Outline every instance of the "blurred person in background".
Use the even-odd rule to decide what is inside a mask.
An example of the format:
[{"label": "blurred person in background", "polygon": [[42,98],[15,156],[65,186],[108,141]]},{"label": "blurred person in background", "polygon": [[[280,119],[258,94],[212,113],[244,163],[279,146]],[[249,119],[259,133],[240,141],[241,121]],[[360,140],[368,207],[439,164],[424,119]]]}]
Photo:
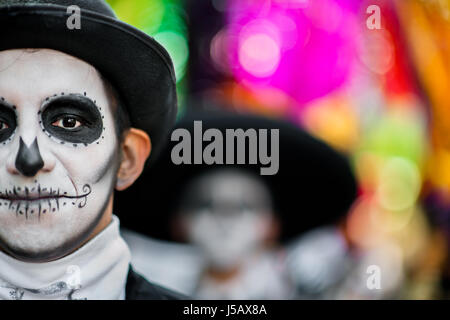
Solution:
[{"label": "blurred person in background", "polygon": [[204,263],[203,270],[196,285],[195,292],[196,297],[206,299],[284,299],[292,297],[292,288],[282,272],[282,258],[276,245],[277,240],[278,222],[274,216],[270,192],[259,177],[238,169],[224,169],[212,170],[192,179],[182,192],[177,215],[174,222],[186,241],[200,249],[203,255]]},{"label": "blurred person in background", "polygon": [[[203,130],[213,128],[225,134],[226,129],[279,129],[279,171],[273,175],[260,175],[259,165],[189,164],[176,165],[170,162],[171,151],[175,144],[171,143],[161,159],[144,178],[154,183],[155,187],[146,186],[144,179],[127,193],[121,194],[129,200],[121,203],[138,203],[131,199],[147,199],[157,212],[155,220],[150,219],[150,215],[141,216],[133,222],[132,216],[127,225],[133,230],[159,239],[192,244],[196,249],[197,264],[192,264],[193,258],[170,257],[165,260],[167,264],[176,263],[179,269],[196,268],[193,272],[175,271],[173,266],[167,265],[166,271],[186,274],[185,281],[190,285],[183,285],[180,276],[177,289],[184,288],[183,292],[204,299],[284,299],[297,297],[291,280],[285,272],[285,244],[306,231],[342,220],[356,195],[356,183],[347,160],[328,146],[291,124],[258,116],[223,112],[192,112],[185,115],[174,128],[184,128],[194,136],[193,121],[202,121]],[[144,269],[144,263],[136,268],[155,281],[165,284],[156,273]],[[145,239],[141,239],[142,246],[134,234],[134,245],[130,243],[131,250],[139,251],[145,248]],[[147,251],[150,260],[162,257],[161,253]]]}]

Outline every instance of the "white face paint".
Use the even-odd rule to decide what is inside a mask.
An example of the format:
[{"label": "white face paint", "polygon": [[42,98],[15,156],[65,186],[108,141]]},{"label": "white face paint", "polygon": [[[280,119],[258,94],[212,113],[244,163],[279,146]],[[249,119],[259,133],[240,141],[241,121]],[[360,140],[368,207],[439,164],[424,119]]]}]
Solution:
[{"label": "white face paint", "polygon": [[92,66],[76,58],[54,50],[43,49],[39,50],[13,50],[0,52],[0,229],[0,247],[18,259],[34,261],[52,260],[68,254],[84,242],[98,223],[106,208],[114,185],[117,166],[117,142],[113,117],[101,77]]},{"label": "white face paint", "polygon": [[188,236],[189,240],[200,247],[213,267],[220,269],[227,269],[240,264],[253,253],[261,247],[268,233],[272,220],[270,198],[270,194],[265,185],[255,177],[233,169],[222,169],[198,178],[187,187],[188,192],[183,203],[189,208],[186,217]]}]

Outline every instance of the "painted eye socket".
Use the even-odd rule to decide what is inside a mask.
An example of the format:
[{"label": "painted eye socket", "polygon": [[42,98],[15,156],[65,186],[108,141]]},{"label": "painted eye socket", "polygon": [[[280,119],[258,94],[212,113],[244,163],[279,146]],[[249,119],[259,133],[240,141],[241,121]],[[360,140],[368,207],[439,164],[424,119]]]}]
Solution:
[{"label": "painted eye socket", "polygon": [[16,117],[15,111],[14,111],[12,106],[8,104],[4,101],[0,101],[0,143],[3,143],[9,139],[13,134],[17,126]]},{"label": "painted eye socket", "polygon": [[51,99],[44,105],[41,114],[41,124],[46,133],[58,139],[62,142],[67,142],[76,144],[81,143],[88,145],[92,143],[101,137],[103,129],[102,115],[100,114],[99,110],[93,101],[86,97],[78,95],[66,95]]},{"label": "painted eye socket", "polygon": [[59,118],[51,124],[54,126],[68,130],[73,130],[78,128],[83,125],[84,125],[84,123],[79,117],[68,115]]},{"label": "painted eye socket", "polygon": [[9,125],[7,123],[0,120],[0,131],[4,130],[9,128]]}]

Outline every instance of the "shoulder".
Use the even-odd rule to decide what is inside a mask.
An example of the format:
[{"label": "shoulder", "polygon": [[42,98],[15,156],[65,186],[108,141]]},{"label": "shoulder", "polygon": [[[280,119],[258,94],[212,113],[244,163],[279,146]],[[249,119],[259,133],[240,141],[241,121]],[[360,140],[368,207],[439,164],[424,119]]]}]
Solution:
[{"label": "shoulder", "polygon": [[126,300],[184,300],[189,298],[186,296],[150,282],[140,275],[141,274],[136,273],[130,265],[127,279],[126,288]]}]

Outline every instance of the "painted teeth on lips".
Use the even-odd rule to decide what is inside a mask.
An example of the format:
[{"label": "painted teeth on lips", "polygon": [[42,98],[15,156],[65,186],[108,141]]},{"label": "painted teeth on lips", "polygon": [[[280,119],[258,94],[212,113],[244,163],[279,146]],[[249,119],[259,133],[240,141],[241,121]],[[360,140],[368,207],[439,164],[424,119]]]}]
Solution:
[{"label": "painted teeth on lips", "polygon": [[28,191],[31,189],[25,188],[15,188],[11,190],[0,191],[0,199],[12,201],[33,201],[49,199],[63,198],[68,194],[65,192],[60,192],[60,190],[52,191],[54,190],[41,189],[36,191],[36,188],[33,188],[33,191]]}]

